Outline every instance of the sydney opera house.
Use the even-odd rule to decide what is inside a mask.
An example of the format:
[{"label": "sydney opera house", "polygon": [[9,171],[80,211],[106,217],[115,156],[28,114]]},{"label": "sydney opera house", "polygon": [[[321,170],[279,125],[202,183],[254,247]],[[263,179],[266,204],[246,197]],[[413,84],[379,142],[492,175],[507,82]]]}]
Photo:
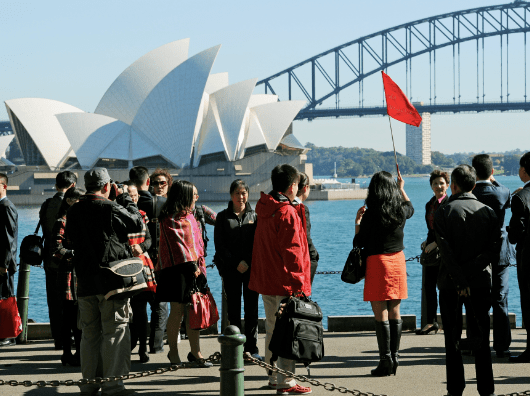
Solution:
[{"label": "sydney opera house", "polygon": [[253,94],[257,78],[229,85],[228,73],[211,74],[211,69],[221,47],[217,45],[188,58],[189,39],[185,39],[166,44],[144,55],[121,73],[104,94],[93,113],[88,113],[71,105],[50,99],[30,98],[14,99],[5,101],[10,121],[27,168],[32,170],[33,178],[14,175],[21,190],[30,187],[36,192],[60,170],[70,169],[80,173],[95,166],[106,166],[117,180],[127,179],[127,169],[138,164],[152,169],[159,167],[169,168],[174,177],[187,179],[196,184],[204,199],[225,199],[230,182],[236,178],[243,178],[251,187],[251,192],[256,194],[270,188],[270,171],[276,164],[289,163],[312,175],[311,165],[306,163],[306,150],[292,134],[291,122],[305,105],[304,101],[278,101],[277,95]]}]

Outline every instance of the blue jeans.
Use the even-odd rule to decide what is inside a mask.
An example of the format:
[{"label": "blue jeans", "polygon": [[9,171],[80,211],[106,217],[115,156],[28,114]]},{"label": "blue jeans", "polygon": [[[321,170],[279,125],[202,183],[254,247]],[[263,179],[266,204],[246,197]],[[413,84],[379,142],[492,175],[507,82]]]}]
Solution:
[{"label": "blue jeans", "polygon": [[492,300],[493,322],[493,349],[497,352],[502,352],[508,350],[512,341],[510,324],[508,314],[509,273],[509,266],[493,266],[492,277]]}]

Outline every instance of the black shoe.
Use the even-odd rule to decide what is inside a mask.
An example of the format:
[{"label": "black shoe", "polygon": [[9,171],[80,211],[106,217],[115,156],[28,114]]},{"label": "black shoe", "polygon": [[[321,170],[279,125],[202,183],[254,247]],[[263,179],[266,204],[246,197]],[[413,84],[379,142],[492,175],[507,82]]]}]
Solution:
[{"label": "black shoe", "polygon": [[171,361],[170,354],[170,352],[168,352],[167,357],[171,364],[174,365],[179,365],[181,364],[180,357],[178,361],[179,362],[175,362]]},{"label": "black shoe", "polygon": [[530,361],[530,352],[527,350],[526,349],[523,353],[517,356],[511,356],[509,357],[509,361],[513,363],[529,363]]},{"label": "black shoe", "polygon": [[78,355],[67,354],[63,354],[60,359],[63,366],[65,366],[69,365],[73,367],[79,367],[80,365],[80,359]]},{"label": "black shoe", "polygon": [[148,354],[146,352],[140,353],[139,351],[140,363],[145,363],[149,362],[150,358]]},{"label": "black shoe", "polygon": [[504,351],[496,351],[496,356],[497,358],[501,358],[510,357],[511,356],[511,352],[508,350]]},{"label": "black shoe", "polygon": [[7,339],[0,340],[0,347],[5,347],[12,346],[16,344],[16,342],[14,338],[5,338]]},{"label": "black shoe", "polygon": [[435,334],[438,332],[439,328],[439,326],[437,322],[434,322],[433,324],[429,326],[430,325],[425,326],[423,329],[419,329],[414,332],[418,335],[427,335],[432,333]]},{"label": "black shoe", "polygon": [[195,363],[195,366],[201,368],[208,368],[213,366],[212,362],[200,361],[205,359],[199,359],[197,358],[190,352],[187,357],[188,361],[192,363]]}]

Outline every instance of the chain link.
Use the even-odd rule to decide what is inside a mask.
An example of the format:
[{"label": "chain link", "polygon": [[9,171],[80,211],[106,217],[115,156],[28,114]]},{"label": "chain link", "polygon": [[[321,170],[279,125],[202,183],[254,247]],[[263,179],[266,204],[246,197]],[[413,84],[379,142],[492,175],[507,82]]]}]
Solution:
[{"label": "chain link", "polygon": [[[343,394],[350,394],[358,396],[387,396],[383,394],[376,394],[369,392],[363,392],[342,386],[336,386],[335,384],[327,382],[322,382],[316,379],[312,379],[306,376],[298,375],[271,365],[253,357],[248,352],[244,354],[244,360],[248,361],[254,364],[273,372],[279,373],[295,380],[308,383],[314,386],[321,386],[328,391],[337,391]],[[498,395],[496,396],[530,396],[530,390],[524,391],[513,393]]]},{"label": "chain link", "polygon": [[171,364],[170,367],[162,368],[140,372],[126,374],[118,377],[112,377],[102,378],[98,377],[93,379],[67,380],[62,381],[58,380],[44,381],[32,381],[26,380],[22,381],[10,380],[0,380],[0,385],[20,386],[29,387],[34,386],[41,387],[52,386],[50,387],[67,386],[77,386],[91,384],[101,384],[108,382],[123,380],[123,381],[133,379],[155,375],[176,371],[183,368],[192,368],[197,367],[197,364],[206,362],[217,363],[221,362],[221,356],[220,352],[216,352],[205,359],[198,359],[193,362],[188,362],[177,364]]},{"label": "chain link", "polygon": [[335,384],[327,382],[322,382],[316,379],[313,379],[306,376],[301,375],[297,375],[293,373],[279,368],[275,366],[273,366],[253,357],[248,353],[244,353],[244,359],[254,364],[266,369],[286,376],[294,379],[300,382],[304,382],[314,386],[322,386],[325,390],[330,391],[338,391],[341,393],[346,394],[347,393],[358,396],[387,396],[383,394],[377,395],[373,393],[369,392],[362,392],[358,390],[351,390],[343,386],[336,386]]},{"label": "chain link", "polygon": [[[316,271],[315,274],[331,275],[334,274],[342,274],[342,271]],[[420,255],[418,255],[414,257],[411,257],[405,260],[406,262],[415,261],[415,259],[418,263],[420,260]]]}]

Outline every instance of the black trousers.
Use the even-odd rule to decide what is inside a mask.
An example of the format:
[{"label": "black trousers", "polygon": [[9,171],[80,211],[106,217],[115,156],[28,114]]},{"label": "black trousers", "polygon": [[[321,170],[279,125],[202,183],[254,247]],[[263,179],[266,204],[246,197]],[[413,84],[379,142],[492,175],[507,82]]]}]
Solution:
[{"label": "black trousers", "polygon": [[[147,301],[151,308],[151,317],[150,330],[149,343],[150,353],[158,353],[164,351],[164,334],[166,330],[169,313],[168,304],[167,302],[160,302],[156,301],[156,297]],[[155,272],[155,278],[158,282],[160,274]]]},{"label": "black trousers", "polygon": [[50,325],[52,336],[57,347],[62,347],[63,321],[63,296],[58,283],[58,273],[57,269],[48,267],[45,268],[47,303],[49,312]]},{"label": "black trousers", "polygon": [[135,348],[139,341],[139,353],[146,353],[147,339],[147,333],[148,317],[146,308],[148,302],[153,303],[154,301],[154,294],[150,291],[144,291],[132,297],[130,301],[133,317],[132,321],[129,326],[130,327],[131,343],[131,350]]},{"label": "black trousers", "polygon": [[[483,396],[494,394],[494,384],[491,355],[489,344],[490,324],[489,311],[491,307],[491,290],[487,288],[471,288],[471,294],[466,305],[466,314],[468,325],[472,320],[476,330],[473,334],[477,341],[477,347],[475,351],[475,367],[478,393]],[[446,365],[447,391],[454,396],[461,396],[465,387],[465,381],[463,361],[459,346],[462,328],[462,302],[454,289],[452,290],[440,290],[440,310],[443,324],[446,354]]]},{"label": "black trousers", "polygon": [[5,275],[0,275],[0,298],[6,298],[10,297],[15,296],[14,279],[14,273],[10,273],[8,271]]},{"label": "black trousers", "polygon": [[228,318],[231,325],[235,325],[240,329],[242,328],[241,317],[241,298],[243,294],[244,308],[245,331],[246,341],[244,345],[244,351],[253,354],[259,352],[257,345],[258,331],[258,304],[259,294],[248,288],[250,277],[250,269],[242,274],[236,270],[227,270],[223,275],[224,286],[227,299],[228,313]]},{"label": "black trousers", "polygon": [[437,295],[437,280],[439,268],[438,266],[426,266],[423,270],[424,275],[423,284],[424,292],[426,300],[426,314],[427,324],[434,324],[437,320],[438,297]]},{"label": "black trousers", "polygon": [[63,322],[64,324],[61,330],[62,340],[63,354],[67,355],[71,354],[71,335],[74,334],[75,346],[75,350],[76,354],[80,353],[81,330],[78,327],[77,321],[78,317],[78,306],[76,301],[63,299],[62,303],[63,307]]},{"label": "black trousers", "polygon": [[526,329],[527,337],[526,349],[529,349],[529,337],[528,337],[530,329],[530,256],[530,252],[525,254],[523,258],[523,250],[519,249],[516,253],[517,269],[517,275],[520,292],[521,308],[522,319]]}]

